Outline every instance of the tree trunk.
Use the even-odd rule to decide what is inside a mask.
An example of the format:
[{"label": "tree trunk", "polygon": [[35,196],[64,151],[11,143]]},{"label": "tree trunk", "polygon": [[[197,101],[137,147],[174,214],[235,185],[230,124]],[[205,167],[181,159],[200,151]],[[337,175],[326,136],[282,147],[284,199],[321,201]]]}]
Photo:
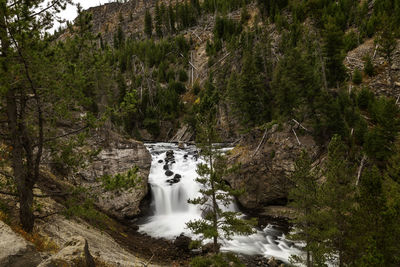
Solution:
[{"label": "tree trunk", "polygon": [[[212,143],[210,146],[210,149],[211,147],[209,159],[210,161],[210,179],[212,191],[213,212],[213,226],[216,231],[218,231],[218,219],[217,208],[216,193],[214,181],[213,161],[212,158]],[[216,234],[213,238],[213,247],[214,253],[218,253],[219,252],[218,243],[218,237]]]},{"label": "tree trunk", "polygon": [[18,185],[19,196],[20,208],[19,214],[20,216],[20,221],[23,229],[27,232],[32,232],[33,230],[35,217],[34,216],[32,207],[33,205],[33,191],[31,187],[25,183],[21,183],[21,185]]},{"label": "tree trunk", "polygon": [[18,112],[15,93],[13,89],[9,88],[7,95],[7,107],[8,125],[12,148],[11,157],[14,179],[18,189],[20,205],[20,221],[24,230],[30,233],[33,229],[34,221],[34,217],[32,209],[33,201],[33,184],[27,176],[27,167],[24,163],[24,153],[21,130],[18,124]]}]

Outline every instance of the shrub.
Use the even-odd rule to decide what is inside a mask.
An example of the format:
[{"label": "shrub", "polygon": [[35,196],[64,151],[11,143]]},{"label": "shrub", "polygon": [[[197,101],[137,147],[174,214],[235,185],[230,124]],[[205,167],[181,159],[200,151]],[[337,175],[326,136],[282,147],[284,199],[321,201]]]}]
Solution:
[{"label": "shrub", "polygon": [[188,81],[188,76],[187,72],[183,69],[180,69],[178,75],[178,77],[179,81],[184,83]]},{"label": "shrub", "polygon": [[362,83],[362,75],[358,68],[356,68],[353,74],[353,78],[352,80],[354,84],[358,85]]},{"label": "shrub", "polygon": [[364,73],[370,77],[374,76],[375,72],[371,57],[368,54],[364,59]]}]

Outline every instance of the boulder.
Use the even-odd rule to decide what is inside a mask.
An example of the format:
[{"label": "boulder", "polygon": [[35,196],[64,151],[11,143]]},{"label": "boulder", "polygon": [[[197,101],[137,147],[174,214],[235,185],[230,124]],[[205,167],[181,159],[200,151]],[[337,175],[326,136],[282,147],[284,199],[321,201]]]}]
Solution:
[{"label": "boulder", "polygon": [[168,177],[173,175],[174,173],[172,171],[168,170],[165,172],[166,177],[167,175]]},{"label": "boulder", "polygon": [[217,249],[218,251],[214,251],[214,244],[212,243],[208,243],[202,246],[202,253],[204,254],[211,253],[215,253],[219,251],[220,246],[219,243]]},{"label": "boulder", "polygon": [[29,266],[37,266],[42,260],[39,254],[35,249],[34,245],[23,238],[17,234],[7,225],[0,220],[0,266],[14,267]]},{"label": "boulder", "polygon": [[59,251],[58,253],[41,263],[38,267],[76,266],[94,267],[96,266],[93,258],[90,253],[88,243],[86,239],[81,236],[74,236],[65,244],[64,248]]},{"label": "boulder", "polygon": [[180,149],[184,149],[185,147],[185,146],[184,142],[180,141],[178,143],[178,148]]},{"label": "boulder", "polygon": [[170,183],[170,185],[180,182],[182,176],[179,174],[175,174],[173,178],[174,179],[170,179],[166,181],[169,183]]},{"label": "boulder", "polygon": [[271,267],[278,267],[278,264],[275,258],[273,257],[271,257],[268,261],[268,266]]}]

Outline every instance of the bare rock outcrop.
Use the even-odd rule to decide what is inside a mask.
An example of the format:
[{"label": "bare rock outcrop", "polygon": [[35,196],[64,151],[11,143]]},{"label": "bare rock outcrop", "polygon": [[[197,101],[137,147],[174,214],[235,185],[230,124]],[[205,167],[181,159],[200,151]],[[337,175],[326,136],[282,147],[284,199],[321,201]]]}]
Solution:
[{"label": "bare rock outcrop", "polygon": [[[134,140],[112,137],[113,142],[103,149],[87,167],[79,171],[74,177],[75,183],[90,189],[98,197],[96,203],[105,213],[121,220],[131,219],[140,213],[139,205],[148,192],[148,177],[151,165],[151,155],[147,150],[143,143]],[[123,174],[136,167],[138,168],[138,173],[139,181],[133,188],[125,189],[105,190],[100,184],[99,179],[105,175],[113,176],[117,174]]]},{"label": "bare rock outcrop", "polygon": [[[82,240],[87,241],[90,253],[93,257],[108,266],[137,266],[142,262],[146,261],[138,258],[115,241],[112,236],[103,231],[97,229],[82,220],[69,220],[60,215],[55,215],[51,217],[51,219],[38,221],[37,227],[42,235],[47,237],[60,247],[62,247],[78,237]],[[58,258],[60,256],[67,255],[77,247],[80,254],[82,251],[83,242],[75,243],[78,245],[71,245],[68,249],[63,252],[52,257]],[[59,205],[52,200],[49,200],[47,205],[56,207]],[[159,266],[150,264],[149,266]]]},{"label": "bare rock outcrop", "polygon": [[37,266],[42,260],[39,254],[35,249],[33,245],[20,236],[15,233],[10,227],[1,221],[0,222],[0,266],[14,267],[29,266]]},{"label": "bare rock outcrop", "polygon": [[294,170],[294,165],[295,161],[300,154],[302,150],[306,150],[313,154],[317,152],[317,147],[313,139],[310,135],[300,135],[297,129],[297,139],[290,125],[279,126],[275,124],[263,134],[263,130],[254,130],[245,136],[239,144],[231,153],[228,157],[230,164],[240,164],[239,170],[226,178],[226,179],[234,189],[245,189],[245,193],[238,198],[239,202],[244,208],[258,212],[262,211],[263,208],[270,205],[282,205],[286,204],[288,194],[291,184],[288,178]]},{"label": "bare rock outcrop", "polygon": [[89,246],[87,240],[81,236],[75,236],[70,239],[60,251],[56,254],[47,259],[37,266],[40,267],[77,266],[94,267],[96,266],[93,258],[89,250]]}]

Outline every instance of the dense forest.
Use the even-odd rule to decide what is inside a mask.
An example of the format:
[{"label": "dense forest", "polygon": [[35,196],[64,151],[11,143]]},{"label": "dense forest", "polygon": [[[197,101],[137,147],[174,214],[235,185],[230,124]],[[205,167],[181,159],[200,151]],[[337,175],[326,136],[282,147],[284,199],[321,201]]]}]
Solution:
[{"label": "dense forest", "polygon": [[[43,1],[0,1],[0,177],[0,193],[18,196],[22,228],[29,232],[34,228],[33,206],[35,195],[33,191],[45,161],[51,159],[53,171],[60,173],[82,166],[82,162],[99,152],[86,149],[94,132],[117,132],[122,135],[145,141],[169,141],[183,125],[192,133],[192,141],[200,134],[199,119],[212,115],[213,125],[219,134],[219,141],[234,141],[255,129],[266,130],[272,124],[302,126],[293,131],[295,136],[310,135],[318,146],[318,153],[311,154],[304,151],[295,163],[287,204],[298,212],[290,239],[303,241],[307,257],[291,259],[309,266],[325,266],[329,262],[339,266],[400,266],[400,149],[400,73],[399,68],[400,0],[262,0],[144,1],[140,14],[141,25],[132,33],[125,28],[137,16],[131,11],[119,12],[113,26],[98,32],[94,30],[94,13],[80,10],[77,20],[49,35],[55,13],[70,1],[50,1],[49,9],[37,12],[37,4]],[[373,43],[371,51],[351,65],[349,54],[369,41]],[[381,87],[378,91],[373,83],[379,76]]]}]

